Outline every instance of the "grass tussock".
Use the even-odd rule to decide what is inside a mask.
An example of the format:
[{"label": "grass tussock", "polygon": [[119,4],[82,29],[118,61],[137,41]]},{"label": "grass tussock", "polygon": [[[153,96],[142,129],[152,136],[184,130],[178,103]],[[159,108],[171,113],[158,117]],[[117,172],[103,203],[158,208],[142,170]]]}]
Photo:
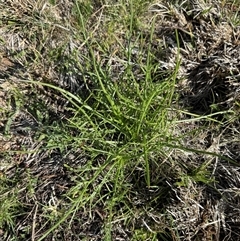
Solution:
[{"label": "grass tussock", "polygon": [[239,175],[240,148],[239,121],[240,94],[239,2],[214,0],[204,1],[142,1],[136,0],[120,1],[23,1],[12,1],[0,2],[0,98],[0,159],[0,240],[7,240],[180,240],[240,240]]}]

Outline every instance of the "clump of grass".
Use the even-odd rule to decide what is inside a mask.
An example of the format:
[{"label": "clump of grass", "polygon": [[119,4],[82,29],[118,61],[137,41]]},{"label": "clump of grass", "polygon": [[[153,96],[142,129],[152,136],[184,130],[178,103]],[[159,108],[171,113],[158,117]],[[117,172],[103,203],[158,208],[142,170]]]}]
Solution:
[{"label": "clump of grass", "polygon": [[[143,175],[139,180],[139,184],[144,186],[149,189],[153,186],[158,184],[160,176],[166,175],[166,165],[163,160],[167,157],[169,151],[168,144],[173,144],[175,140],[172,135],[172,128],[174,117],[170,115],[169,111],[175,94],[176,72],[168,78],[160,80],[158,83],[154,83],[152,77],[158,67],[152,56],[151,48],[149,46],[147,57],[145,64],[139,62],[142,79],[136,79],[132,70],[132,66],[127,63],[125,67],[125,73],[122,78],[116,81],[112,81],[107,70],[103,69],[97,61],[91,49],[90,54],[92,64],[92,70],[88,72],[92,82],[93,87],[88,97],[84,99],[79,95],[75,95],[58,87],[49,84],[39,83],[40,85],[47,86],[56,90],[66,98],[72,104],[71,111],[74,115],[60,128],[65,128],[75,135],[61,136],[55,146],[61,149],[81,147],[81,150],[87,155],[89,159],[87,163],[77,168],[77,173],[78,177],[75,186],[71,189],[67,195],[72,202],[71,207],[62,220],[77,211],[79,206],[92,209],[101,201],[108,213],[108,217],[105,221],[106,228],[106,235],[110,237],[111,223],[115,214],[117,205],[122,202],[126,202],[126,197],[131,191],[133,187],[141,188],[136,184],[130,182],[134,182],[133,173],[138,169],[142,170]],[[106,201],[106,194],[102,194],[104,191],[110,199]],[[54,139],[54,132],[51,138]],[[42,240],[46,235],[39,239]],[[52,231],[55,226],[49,230]]]},{"label": "clump of grass", "polygon": [[[224,68],[215,76],[215,68],[218,62],[198,63],[198,50],[212,52],[208,39],[212,41],[216,50],[220,43],[207,34],[207,42],[201,35],[202,27],[210,30],[218,28],[220,14],[216,14],[214,3],[210,6],[204,2],[190,3],[175,1],[151,4],[152,14],[147,14],[147,8],[151,1],[119,1],[115,4],[104,1],[89,1],[60,2],[56,5],[56,1],[32,3],[30,9],[22,3],[14,15],[14,21],[7,24],[12,33],[18,33],[20,52],[15,53],[13,48],[10,52],[14,59],[26,67],[28,74],[17,72],[19,78],[29,79],[23,83],[28,85],[30,97],[19,95],[12,99],[17,108],[6,123],[5,131],[9,136],[15,135],[24,151],[17,149],[18,164],[31,181],[24,179],[21,183],[27,195],[19,194],[20,202],[16,202],[15,195],[5,195],[6,212],[0,226],[14,225],[16,215],[22,213],[18,206],[21,201],[27,203],[30,211],[28,224],[33,224],[32,232],[26,229],[25,233],[32,233],[32,239],[45,240],[61,237],[64,241],[70,237],[83,240],[93,236],[102,240],[113,240],[119,238],[126,240],[183,240],[190,236],[196,240],[201,237],[201,232],[208,223],[204,223],[202,219],[209,204],[213,204],[214,191],[221,192],[214,177],[225,171],[218,167],[226,163],[233,164],[232,157],[237,157],[220,146],[222,135],[239,119],[234,109],[230,111],[221,107],[227,104],[228,92],[223,92],[223,86],[228,86],[231,78]],[[35,121],[31,132],[19,132],[20,128],[13,124],[27,117]],[[219,222],[210,212],[207,217],[210,224]],[[25,10],[32,13],[22,22],[15,21],[20,17],[26,17]],[[201,84],[202,76],[208,76],[207,85]],[[221,206],[222,200],[216,195],[215,201]],[[24,48],[25,42],[32,43],[31,48]],[[8,10],[11,14],[16,7],[16,3]],[[232,68],[233,76],[237,76],[237,68]],[[237,22],[237,16],[233,15],[233,24]],[[220,234],[220,223],[215,231]],[[17,208],[9,208],[12,202]],[[211,210],[215,210],[216,205],[211,205]],[[229,26],[229,37],[233,32]],[[237,176],[235,168],[231,171]],[[197,75],[197,81],[192,80]],[[186,93],[181,87],[186,87]],[[238,103],[234,95],[233,100]],[[229,157],[224,156],[227,152]]]},{"label": "clump of grass", "polygon": [[17,224],[16,219],[17,221],[17,216],[22,212],[22,208],[23,204],[18,200],[18,187],[15,187],[14,183],[14,179],[11,184],[10,182],[12,182],[2,175],[0,178],[1,185],[0,192],[0,225],[1,229],[6,226],[8,230],[4,230],[2,235],[6,237],[7,233],[10,232],[15,232],[15,229]]}]

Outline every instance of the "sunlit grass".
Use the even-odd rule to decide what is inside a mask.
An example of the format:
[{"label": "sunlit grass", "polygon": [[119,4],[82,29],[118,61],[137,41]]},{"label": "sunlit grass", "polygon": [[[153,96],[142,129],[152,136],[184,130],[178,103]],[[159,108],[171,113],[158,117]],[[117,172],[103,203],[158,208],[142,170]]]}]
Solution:
[{"label": "sunlit grass", "polygon": [[[50,1],[50,5],[40,5],[38,17],[30,16],[34,21],[29,22],[29,26],[34,26],[28,36],[28,24],[22,30],[28,42],[33,42],[32,47],[21,50],[16,59],[22,64],[27,63],[31,75],[21,82],[31,87],[31,94],[29,102],[21,91],[16,91],[9,94],[14,109],[5,113],[8,119],[5,123],[4,134],[11,136],[11,126],[20,110],[30,114],[38,124],[36,134],[31,141],[38,143],[40,147],[29,151],[21,147],[25,154],[45,152],[51,157],[51,151],[57,150],[63,155],[69,152],[78,152],[78,165],[72,166],[67,163],[62,164],[71,177],[71,184],[59,200],[42,204],[36,203],[43,222],[44,233],[38,234],[38,241],[45,240],[58,229],[69,229],[79,217],[79,213],[87,216],[90,220],[94,219],[93,213],[96,212],[101,226],[103,240],[114,240],[113,231],[118,223],[127,226],[133,240],[181,240],[175,227],[166,227],[160,216],[173,217],[164,210],[162,203],[167,203],[171,194],[182,188],[188,188],[191,184],[211,186],[216,183],[209,169],[216,159],[235,164],[231,157],[223,156],[217,150],[199,149],[195,146],[186,145],[185,138],[192,139],[206,131],[204,129],[219,130],[239,118],[235,110],[218,111],[218,106],[211,105],[213,113],[202,115],[194,114],[180,106],[177,87],[181,79],[178,76],[182,56],[178,29],[173,29],[174,34],[176,55],[172,69],[160,74],[161,64],[161,47],[156,31],[159,16],[149,18],[146,13],[153,1],[118,1],[115,5],[105,0],[103,4],[88,0],[89,1],[74,1],[69,21],[64,23],[56,11],[57,5],[56,1]],[[0,190],[0,230],[7,225],[14,234],[16,218],[21,212],[21,207],[25,205],[18,201],[17,185],[9,192],[8,187],[12,186],[5,181]],[[50,121],[52,113],[34,91],[39,88],[64,98],[64,113],[61,119]],[[35,189],[42,183],[28,173],[28,181],[25,186],[28,199],[35,199]],[[237,25],[239,8],[229,19],[233,25]],[[191,155],[208,157],[198,162],[187,158]],[[211,6],[201,10],[199,14],[209,14]],[[181,131],[183,125],[194,126],[183,133]],[[168,5],[169,15],[178,13],[171,10],[172,5]],[[148,214],[155,211],[159,213],[157,218]],[[10,29],[20,27],[14,23],[9,24]],[[68,76],[66,83],[58,76]],[[236,0],[232,5],[236,9]],[[155,4],[156,9],[162,5]],[[225,116],[221,120],[218,116]]]}]

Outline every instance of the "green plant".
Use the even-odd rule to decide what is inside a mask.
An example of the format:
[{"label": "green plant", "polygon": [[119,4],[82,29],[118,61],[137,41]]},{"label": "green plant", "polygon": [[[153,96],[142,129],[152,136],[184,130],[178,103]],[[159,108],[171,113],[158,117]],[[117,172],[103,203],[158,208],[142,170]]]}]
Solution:
[{"label": "green plant", "polygon": [[[222,44],[215,32],[221,33],[218,28],[219,23],[228,21],[234,30],[238,20],[238,1],[231,1],[230,7],[236,10],[223,19],[225,9],[220,17],[216,12],[219,5],[225,6],[225,2],[201,1],[197,2],[165,1],[148,6],[152,1],[131,0],[127,1],[66,1],[62,3],[52,0],[48,3],[29,1],[0,3],[0,8],[7,17],[0,20],[4,25],[1,41],[6,45],[6,54],[22,67],[7,71],[18,85],[21,79],[24,86],[11,92],[8,108],[1,108],[4,118],[8,120],[1,127],[5,132],[11,145],[5,145],[6,140],[1,136],[5,147],[10,147],[1,157],[1,166],[9,179],[18,175],[14,171],[16,165],[21,171],[18,186],[8,181],[2,186],[0,224],[11,228],[5,232],[14,240],[26,240],[29,235],[40,241],[50,238],[75,239],[88,240],[88,236],[98,234],[102,240],[113,240],[118,235],[134,240],[180,240],[187,232],[195,233],[203,229],[199,222],[181,225],[185,217],[190,220],[201,220],[201,214],[190,216],[192,203],[200,209],[203,199],[210,200],[209,190],[223,184],[214,180],[219,176],[223,179],[234,171],[235,148],[238,132],[234,131],[234,140],[228,139],[239,119],[237,92],[233,95],[225,91],[225,85],[237,91],[237,81],[227,75],[227,69],[210,60],[202,63],[201,57],[222,53]],[[220,91],[205,100],[201,73],[206,73],[207,85],[213,93],[220,84]],[[197,108],[201,101],[200,96],[212,112],[208,115],[190,113],[193,108]],[[21,131],[21,126],[29,127],[26,116],[35,123],[30,132]],[[216,79],[210,74],[214,66],[219,78],[228,78],[227,82]],[[237,40],[235,32],[228,40],[232,44]],[[188,74],[198,70],[192,82]],[[238,70],[231,65],[234,77],[238,76]],[[223,186],[218,194],[225,195]],[[219,212],[214,204],[212,212]],[[33,219],[26,218],[31,212]],[[16,217],[20,218],[25,222],[18,222]],[[216,136],[220,142],[215,143]],[[188,208],[185,213],[182,207]],[[192,99],[196,100],[188,106]],[[12,165],[4,165],[9,161]],[[228,106],[229,110],[221,109]]]},{"label": "green plant", "polygon": [[16,219],[19,214],[21,211],[22,204],[19,202],[18,197],[18,191],[17,187],[14,186],[13,185],[9,191],[9,187],[12,185],[9,182],[11,181],[4,178],[6,177],[2,176],[0,178],[1,185],[0,190],[0,229],[5,230],[10,230],[14,232],[16,223]]},{"label": "green plant", "polygon": [[[82,150],[90,157],[87,166],[79,167],[78,174],[80,179],[70,191],[68,195],[72,204],[70,209],[57,224],[52,227],[49,231],[51,231],[69,216],[76,212],[78,208],[90,204],[92,209],[103,198],[101,195],[102,189],[109,188],[108,195],[112,196],[107,205],[109,209],[109,218],[108,223],[111,223],[112,213],[116,204],[124,200],[126,194],[131,187],[126,182],[130,170],[134,171],[137,168],[143,168],[146,185],[150,188],[152,184],[156,181],[152,176],[154,166],[159,166],[158,170],[161,174],[161,164],[156,161],[154,156],[162,157],[166,156],[167,147],[166,143],[172,143],[172,138],[171,127],[173,119],[170,118],[169,111],[174,94],[174,90],[176,78],[176,73],[166,79],[159,80],[159,83],[153,83],[152,78],[158,66],[155,62],[149,46],[146,64],[139,63],[143,78],[139,80],[136,79],[129,64],[126,65],[126,73],[118,83],[111,81],[109,73],[100,66],[95,57],[92,50],[90,48],[90,55],[93,66],[91,72],[88,73],[95,87],[88,98],[84,99],[65,90],[50,84],[33,82],[30,83],[38,84],[49,87],[58,91],[70,102],[72,106],[70,110],[74,113],[73,117],[69,118],[67,123],[61,127],[61,135],[52,134],[48,142],[50,146],[56,146],[63,150],[70,147],[75,148],[81,146]],[[101,176],[101,182],[98,181],[98,186],[94,188],[94,192],[90,195],[89,190]],[[95,164],[100,156],[105,161],[100,164]],[[65,136],[63,133],[65,127],[67,131]],[[67,133],[75,133],[73,136]],[[46,237],[46,233],[40,240]],[[97,202],[93,200],[100,200]]]}]

